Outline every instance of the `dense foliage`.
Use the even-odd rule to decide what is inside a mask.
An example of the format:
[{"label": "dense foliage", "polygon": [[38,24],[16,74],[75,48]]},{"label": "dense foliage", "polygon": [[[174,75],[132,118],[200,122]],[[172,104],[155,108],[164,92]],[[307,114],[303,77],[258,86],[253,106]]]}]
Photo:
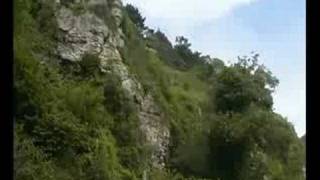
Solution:
[{"label": "dense foliage", "polygon": [[[178,37],[176,44],[172,45],[166,36],[160,30],[154,31],[145,27],[143,18],[137,8],[128,4],[124,10],[124,18],[122,24],[126,45],[121,54],[130,71],[138,78],[146,92],[151,93],[165,115],[165,123],[170,129],[170,145],[165,170],[150,169],[150,149],[143,143],[136,108],[122,87],[118,75],[113,73],[101,74],[98,67],[99,59],[96,54],[86,54],[81,62],[69,65],[52,55],[55,47],[56,26],[53,1],[42,1],[14,0],[14,114],[15,127],[14,132],[14,177],[18,180],[38,179],[69,180],[75,179],[102,180],[125,180],[141,179],[144,175],[153,180],[180,180],[187,179],[260,180],[264,179],[287,180],[303,180],[304,149],[291,124],[283,117],[273,111],[272,94],[279,82],[265,67],[258,64],[258,55],[254,54],[250,57],[242,57],[234,64],[227,66],[219,59],[205,56],[191,50],[191,43],[184,37]],[[143,36],[141,30],[148,29],[147,36]],[[113,21],[109,17],[105,21]]]},{"label": "dense foliage", "polygon": [[137,8],[130,4],[127,4],[125,7],[125,9],[131,20],[136,26],[138,29],[138,30],[142,31],[146,29],[145,22],[145,17],[143,17]]}]

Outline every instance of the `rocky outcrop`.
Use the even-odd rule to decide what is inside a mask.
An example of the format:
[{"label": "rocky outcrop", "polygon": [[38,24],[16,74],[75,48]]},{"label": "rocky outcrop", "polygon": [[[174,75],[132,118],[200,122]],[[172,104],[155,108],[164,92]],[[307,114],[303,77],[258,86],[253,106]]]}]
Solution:
[{"label": "rocky outcrop", "polygon": [[139,115],[139,118],[141,122],[141,129],[147,136],[147,142],[148,142],[152,145],[154,152],[151,158],[154,167],[156,167],[161,168],[165,166],[164,161],[165,163],[165,158],[167,153],[169,140],[169,131],[168,129],[163,123],[164,116],[154,103],[152,96],[148,95],[147,96],[143,98]]},{"label": "rocky outcrop", "polygon": [[[125,46],[123,38],[123,34],[120,25],[122,21],[122,12],[121,8],[122,4],[120,0],[88,0],[83,6],[86,10],[81,13],[75,13],[72,8],[59,5],[56,16],[57,16],[58,27],[60,31],[58,40],[57,55],[64,61],[76,62],[81,61],[83,56],[87,53],[99,55],[100,63],[100,68],[102,72],[111,72],[117,74],[121,79],[123,87],[132,98],[134,99],[139,110],[139,115],[141,131],[146,135],[146,143],[150,144],[154,149],[151,159],[154,167],[160,168],[164,167],[165,158],[169,141],[169,129],[163,124],[164,117],[161,111],[155,103],[153,97],[149,94],[145,94],[141,85],[138,81],[129,71],[127,67],[123,62],[119,50]],[[108,16],[109,14],[113,20],[117,29],[113,29],[103,18]],[[98,13],[103,16],[97,15],[92,9],[104,9]],[[74,2],[75,3],[84,3],[84,1]],[[102,13],[109,13],[104,17]],[[60,1],[55,1],[59,4]]]},{"label": "rocky outcrop", "polygon": [[[118,48],[124,47],[123,34],[120,28],[117,32],[112,31],[105,23],[104,19],[98,17],[95,13],[88,10],[83,13],[79,14],[75,14],[73,10],[64,6],[58,7],[57,16],[57,20],[60,32],[59,37],[60,41],[59,41],[57,50],[59,55],[61,59],[75,62],[80,61],[85,53],[99,54],[101,61],[101,69],[105,70],[107,65],[106,61],[111,60],[121,60],[120,54]],[[87,5],[86,8],[90,9],[91,7],[102,6],[102,7],[107,6],[109,7],[105,0],[90,0]],[[118,22],[120,17],[119,15],[119,8],[114,8],[118,10],[114,10],[108,13],[115,12],[114,17]],[[105,8],[106,10],[109,8]]]}]

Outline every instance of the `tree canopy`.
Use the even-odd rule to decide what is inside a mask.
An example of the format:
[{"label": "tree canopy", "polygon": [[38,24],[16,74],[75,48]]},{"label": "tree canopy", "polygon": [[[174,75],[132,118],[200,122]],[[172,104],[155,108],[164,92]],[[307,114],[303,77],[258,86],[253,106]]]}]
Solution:
[{"label": "tree canopy", "polygon": [[131,20],[137,27],[140,31],[142,31],[146,29],[145,22],[145,17],[142,16],[138,8],[130,4],[128,4],[125,6],[126,12],[127,12],[129,17]]}]

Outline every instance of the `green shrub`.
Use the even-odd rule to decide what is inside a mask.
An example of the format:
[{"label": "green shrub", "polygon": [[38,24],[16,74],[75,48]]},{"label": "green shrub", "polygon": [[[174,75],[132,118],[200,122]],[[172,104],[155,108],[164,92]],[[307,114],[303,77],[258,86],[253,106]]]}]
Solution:
[{"label": "green shrub", "polygon": [[165,35],[160,31],[158,30],[157,32],[153,33],[149,36],[146,39],[147,46],[151,48],[156,50],[158,55],[160,59],[168,65],[175,68],[179,69],[183,69],[185,67],[185,63],[184,61],[174,49],[172,46],[172,45]]},{"label": "green shrub", "polygon": [[99,180],[112,179],[116,180],[120,180],[121,179],[121,175],[120,173],[121,167],[118,161],[117,157],[117,153],[115,147],[115,143],[113,139],[107,136],[103,136],[96,142],[98,142],[94,148],[91,158],[90,158],[88,163],[89,163],[88,167],[86,170],[86,179]]},{"label": "green shrub", "polygon": [[81,68],[81,74],[84,76],[90,76],[95,75],[93,74],[99,70],[100,60],[100,58],[95,54],[94,54],[87,53],[83,55],[82,59],[79,63]]},{"label": "green shrub", "polygon": [[38,180],[45,179],[52,180],[56,179],[55,176],[54,167],[51,161],[48,161],[45,155],[37,148],[33,144],[30,137],[22,133],[22,129],[23,127],[19,124],[15,124],[14,135],[14,179],[19,180],[23,180],[34,179]]}]

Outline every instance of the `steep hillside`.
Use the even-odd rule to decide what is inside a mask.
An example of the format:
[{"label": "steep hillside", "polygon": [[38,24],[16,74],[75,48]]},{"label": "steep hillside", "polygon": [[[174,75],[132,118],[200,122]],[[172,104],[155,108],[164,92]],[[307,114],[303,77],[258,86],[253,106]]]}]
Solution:
[{"label": "steep hillside", "polygon": [[258,64],[258,54],[248,58],[239,58],[239,62],[229,66],[224,65],[223,61],[191,50],[191,45],[185,37],[179,37],[173,45],[161,31],[155,31],[144,25],[144,18],[134,6],[123,6],[121,0],[14,0],[14,105],[15,136],[14,157],[14,176],[16,180],[35,179],[67,179],[101,180],[144,179],[160,180],[169,179],[224,179],[228,180],[287,179],[298,180],[303,179],[303,150],[302,145],[291,124],[284,118],[273,112],[272,92],[279,82],[266,68]]}]

